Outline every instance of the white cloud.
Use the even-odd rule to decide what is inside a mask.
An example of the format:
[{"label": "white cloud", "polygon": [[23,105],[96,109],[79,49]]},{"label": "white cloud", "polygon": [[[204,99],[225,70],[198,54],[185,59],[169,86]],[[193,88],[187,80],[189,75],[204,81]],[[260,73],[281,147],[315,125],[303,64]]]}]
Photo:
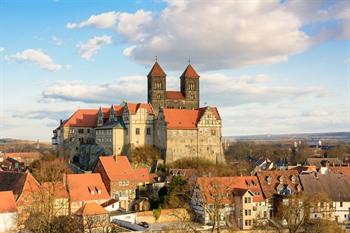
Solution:
[{"label": "white cloud", "polygon": [[5,49],[6,48],[0,47],[0,53],[4,51]]},{"label": "white cloud", "polygon": [[79,50],[79,55],[80,53],[81,57],[87,60],[90,60],[95,53],[104,45],[110,44],[112,41],[112,37],[110,36],[104,35],[102,36],[96,36],[88,40],[87,42],[83,43],[79,43],[77,46]]},{"label": "white cloud", "polygon": [[27,49],[13,55],[7,56],[6,59],[9,60],[14,60],[18,62],[27,62],[35,64],[41,68],[49,71],[53,71],[60,70],[62,66],[59,64],[54,63],[53,59],[47,54],[43,51],[39,49]]},{"label": "white cloud", "polygon": [[88,19],[83,21],[79,23],[67,23],[66,27],[70,29],[81,28],[89,26],[93,26],[97,28],[105,29],[108,28],[113,29],[119,33],[123,34],[128,40],[132,41],[141,40],[146,35],[142,27],[145,24],[151,21],[152,17],[152,13],[148,11],[138,10],[134,14],[122,12],[118,12],[112,11],[90,16]]},{"label": "white cloud", "polygon": [[[345,39],[350,37],[349,20],[350,5],[345,1],[338,1],[334,2],[290,0],[284,1],[275,0],[269,1],[222,1],[218,4],[213,5],[211,1],[194,0],[190,1],[168,1],[165,9],[158,14],[153,14],[147,11],[139,10],[133,14],[113,11],[94,15],[79,23],[69,24],[71,28],[79,28],[89,26],[100,28],[111,28],[125,38],[128,45],[122,54],[142,64],[150,64],[156,54],[162,63],[172,69],[181,69],[189,56],[200,70],[210,70],[225,69],[260,64],[269,64],[288,60],[290,56],[304,51],[312,45],[331,39]],[[309,36],[303,29],[304,25],[334,20],[336,26],[322,25],[317,27],[319,31]]]},{"label": "white cloud", "polygon": [[146,96],[146,77],[142,76],[127,76],[125,77],[121,77],[114,81],[110,83],[96,84],[87,84],[80,81],[65,81],[63,80],[57,81],[52,85],[48,87],[43,91],[42,95],[44,101],[60,100],[67,101],[72,101],[88,103],[119,103],[123,99],[131,101],[143,101],[139,99],[142,96]]}]

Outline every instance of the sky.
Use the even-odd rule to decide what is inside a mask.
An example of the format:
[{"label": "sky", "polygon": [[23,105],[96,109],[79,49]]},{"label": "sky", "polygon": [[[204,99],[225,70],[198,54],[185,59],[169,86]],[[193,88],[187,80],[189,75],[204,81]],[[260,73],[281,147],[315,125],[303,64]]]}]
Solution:
[{"label": "sky", "polygon": [[187,65],[189,60],[200,76],[201,88],[201,105],[217,106],[223,120],[223,136],[350,131],[350,1],[286,0],[257,1],[195,0],[190,1],[178,0],[171,1],[153,0],[116,1],[110,0],[25,0],[0,0],[0,138],[11,138],[49,141],[60,119],[67,119],[77,108],[96,108],[126,102],[147,102],[147,75],[157,56],[157,60],[167,74],[168,90],[179,90],[179,77]]}]

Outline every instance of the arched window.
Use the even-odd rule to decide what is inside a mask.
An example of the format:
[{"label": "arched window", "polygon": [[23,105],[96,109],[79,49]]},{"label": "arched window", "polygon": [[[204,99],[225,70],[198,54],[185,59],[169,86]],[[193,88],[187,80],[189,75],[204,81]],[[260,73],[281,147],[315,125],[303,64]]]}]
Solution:
[{"label": "arched window", "polygon": [[158,89],[162,89],[162,82],[160,81],[155,83],[155,88]]},{"label": "arched window", "polygon": [[195,84],[192,82],[190,82],[189,85],[189,90],[195,90]]}]

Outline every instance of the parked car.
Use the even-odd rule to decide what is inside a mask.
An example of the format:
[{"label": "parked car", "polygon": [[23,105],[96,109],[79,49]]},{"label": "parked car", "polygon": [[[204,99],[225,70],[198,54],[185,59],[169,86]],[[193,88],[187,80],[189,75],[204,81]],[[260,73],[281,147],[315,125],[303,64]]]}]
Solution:
[{"label": "parked car", "polygon": [[137,224],[145,228],[149,228],[149,224],[146,222],[141,222]]}]

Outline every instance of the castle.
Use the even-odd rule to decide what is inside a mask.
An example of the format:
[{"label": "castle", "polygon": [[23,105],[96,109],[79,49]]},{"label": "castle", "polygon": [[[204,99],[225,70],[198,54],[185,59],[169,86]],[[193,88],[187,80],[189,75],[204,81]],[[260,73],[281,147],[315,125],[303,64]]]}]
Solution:
[{"label": "castle", "polygon": [[[208,106],[200,108],[200,101],[199,76],[190,63],[180,77],[180,91],[166,91],[166,73],[156,61],[147,76],[148,90],[148,103],[135,103],[125,102],[121,105],[112,105],[108,108],[90,109],[79,109],[66,120],[62,121],[59,126],[53,132],[52,143],[59,151],[63,151],[71,157],[81,152],[81,148],[85,145],[95,145],[103,151],[99,154],[108,155],[129,154],[132,148],[148,145],[155,146],[160,149],[166,163],[171,163],[177,160],[187,158],[203,158],[215,163],[224,161],[222,146],[222,123],[218,108]],[[98,149],[92,151],[88,149],[97,155]]]}]

